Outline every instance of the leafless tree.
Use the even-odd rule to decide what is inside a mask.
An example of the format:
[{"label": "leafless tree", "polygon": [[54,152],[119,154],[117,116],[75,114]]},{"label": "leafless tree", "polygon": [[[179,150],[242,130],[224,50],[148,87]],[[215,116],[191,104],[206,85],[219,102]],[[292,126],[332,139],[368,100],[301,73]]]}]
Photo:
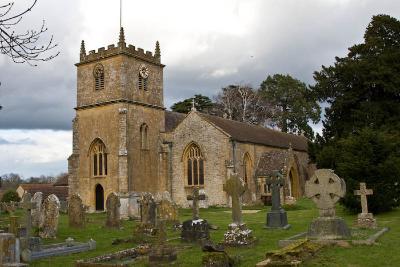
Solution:
[{"label": "leafless tree", "polygon": [[53,50],[58,46],[53,41],[53,36],[51,36],[49,41],[42,44],[40,39],[47,30],[45,25],[45,21],[43,21],[41,27],[36,30],[32,29],[25,30],[23,33],[18,33],[16,28],[26,14],[31,11],[34,6],[36,5],[38,0],[33,0],[33,3],[21,12],[14,12],[14,2],[10,2],[6,4],[0,4],[0,53],[8,56],[16,63],[26,63],[32,66],[36,66],[36,62],[41,61],[48,61],[59,55],[59,52],[50,53],[49,51]]},{"label": "leafless tree", "polygon": [[250,85],[230,85],[221,89],[221,92],[214,98],[216,110],[215,114],[233,120],[266,126],[267,126],[271,111],[270,106],[263,98],[261,98],[257,91],[253,89]]}]

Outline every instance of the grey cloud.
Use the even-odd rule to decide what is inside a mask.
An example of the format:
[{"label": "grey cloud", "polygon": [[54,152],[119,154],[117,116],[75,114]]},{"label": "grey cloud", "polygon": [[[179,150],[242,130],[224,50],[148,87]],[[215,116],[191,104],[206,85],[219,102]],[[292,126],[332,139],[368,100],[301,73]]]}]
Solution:
[{"label": "grey cloud", "polygon": [[14,141],[10,141],[0,137],[0,145],[36,145],[37,143],[33,140],[29,138],[25,138]]},{"label": "grey cloud", "polygon": [[[245,36],[219,35],[211,34],[203,36],[208,48],[199,55],[188,57],[188,61],[170,64],[166,62],[164,81],[165,107],[169,107],[175,102],[199,93],[210,96],[215,95],[221,87],[233,83],[248,83],[256,87],[270,74],[279,73],[287,73],[307,83],[313,83],[312,73],[324,65],[333,64],[335,56],[344,56],[347,52],[347,48],[361,41],[366,27],[373,15],[383,13],[400,18],[400,6],[396,0],[375,1],[371,0],[359,1],[289,1],[262,1],[255,15],[257,22]],[[70,129],[74,113],[76,82],[74,62],[77,58],[79,49],[79,41],[84,33],[80,32],[83,26],[80,22],[84,16],[77,11],[78,0],[59,3],[60,7],[49,10],[41,10],[40,15],[47,18],[47,24],[59,43],[62,53],[59,58],[34,69],[14,64],[2,64],[1,69],[0,104],[4,106],[0,114],[0,128],[32,128]],[[225,75],[216,76],[211,75],[214,71],[222,69],[237,70]],[[90,39],[92,48],[104,46],[108,43],[95,44]],[[151,32],[147,35],[153,36],[158,29],[142,29]],[[134,44],[139,44],[145,41],[132,39]],[[167,47],[168,39],[160,41]],[[46,0],[46,6],[56,1]],[[169,54],[163,48],[162,55]],[[144,48],[152,49],[152,46]]]}]

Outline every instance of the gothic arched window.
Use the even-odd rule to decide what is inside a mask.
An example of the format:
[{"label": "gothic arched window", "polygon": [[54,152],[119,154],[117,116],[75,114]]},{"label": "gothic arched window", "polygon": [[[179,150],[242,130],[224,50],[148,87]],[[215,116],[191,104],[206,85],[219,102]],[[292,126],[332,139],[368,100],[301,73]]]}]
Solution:
[{"label": "gothic arched window", "polygon": [[204,159],[200,149],[196,144],[190,144],[188,148],[186,150],[184,158],[186,174],[187,185],[189,186],[193,186],[204,185]]},{"label": "gothic arched window", "polygon": [[243,178],[245,183],[248,183],[250,180],[252,173],[252,164],[250,156],[247,152],[244,156],[243,163]]},{"label": "gothic arched window", "polygon": [[102,64],[97,64],[95,67],[93,72],[95,80],[95,90],[99,90],[104,89],[104,68]]},{"label": "gothic arched window", "polygon": [[101,176],[106,176],[108,172],[106,148],[104,144],[100,139],[96,139],[92,144],[90,150],[91,164],[92,176],[96,177]]},{"label": "gothic arched window", "polygon": [[148,149],[148,127],[145,123],[141,125],[140,130],[141,145],[141,149],[145,149],[144,150]]}]

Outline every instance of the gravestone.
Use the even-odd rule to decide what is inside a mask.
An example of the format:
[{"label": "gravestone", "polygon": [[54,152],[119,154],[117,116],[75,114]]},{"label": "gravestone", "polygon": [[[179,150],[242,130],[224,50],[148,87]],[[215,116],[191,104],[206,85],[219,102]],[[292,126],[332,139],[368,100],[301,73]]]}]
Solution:
[{"label": "gravestone", "polygon": [[155,245],[153,245],[149,253],[149,266],[155,266],[153,267],[162,266],[165,264],[171,263],[177,259],[177,254],[176,249],[171,246],[170,247],[167,243],[167,235],[166,231],[165,220],[158,220],[157,224],[157,241]]},{"label": "gravestone", "polygon": [[150,229],[155,229],[156,225],[157,217],[157,206],[153,196],[151,193],[144,193],[141,198],[140,201],[141,219],[141,223],[145,229],[152,230]]},{"label": "gravestone", "polygon": [[205,199],[205,196],[199,194],[199,187],[193,187],[192,195],[187,197],[188,200],[192,200],[192,219],[183,222],[182,226],[181,237],[182,240],[188,242],[196,242],[200,240],[207,239],[209,238],[209,225],[207,221],[200,218],[199,213],[199,200]]},{"label": "gravestone", "polygon": [[81,228],[85,226],[85,208],[79,195],[80,194],[72,194],[69,198],[68,205],[68,209],[69,227],[72,227]]},{"label": "gravestone", "polygon": [[57,231],[58,227],[59,214],[60,204],[59,200],[56,195],[52,194],[45,199],[45,200],[42,206],[43,217],[43,221],[41,229],[41,232],[39,233],[40,237],[45,238],[56,238]]},{"label": "gravestone", "polygon": [[281,204],[280,191],[281,187],[284,186],[284,179],[282,174],[278,171],[274,171],[273,177],[266,180],[267,184],[272,188],[272,204],[271,211],[267,213],[267,219],[266,228],[278,228],[287,229],[291,227],[288,223],[286,211],[282,208]]},{"label": "gravestone", "polygon": [[345,239],[350,237],[350,231],[343,219],[335,216],[335,205],[338,201],[341,198],[345,195],[346,189],[346,185],[343,179],[339,178],[331,169],[320,169],[315,171],[314,175],[305,183],[305,195],[313,200],[319,210],[319,218],[312,221],[308,231],[308,237],[318,239]]},{"label": "gravestone", "polygon": [[224,244],[231,246],[244,246],[252,244],[254,241],[252,234],[252,230],[248,229],[246,225],[242,220],[241,197],[247,189],[247,187],[239,177],[237,173],[232,172],[229,178],[223,186],[223,190],[231,197],[232,203],[232,223],[228,227],[228,231],[224,235]]},{"label": "gravestone", "polygon": [[12,263],[16,262],[16,239],[14,234],[10,233],[0,233],[0,266],[4,266],[4,264],[8,263]]},{"label": "gravestone", "polygon": [[360,183],[360,189],[354,191],[354,194],[361,197],[361,203],[362,211],[359,215],[358,213],[357,222],[357,226],[363,228],[376,228],[377,226],[376,219],[374,219],[373,214],[368,212],[367,195],[371,195],[373,194],[373,190],[371,189],[367,189],[365,183]]},{"label": "gravestone", "polygon": [[139,193],[133,192],[129,194],[128,205],[128,214],[129,218],[134,219],[140,219],[140,197],[141,197]]},{"label": "gravestone", "polygon": [[120,214],[120,201],[118,195],[113,192],[108,195],[106,202],[107,215],[106,226],[112,228],[119,228],[121,223]]},{"label": "gravestone", "polygon": [[199,195],[204,195],[204,199],[200,199],[199,202],[199,208],[207,208],[209,207],[208,202],[208,197],[204,189],[200,189],[199,191]]},{"label": "gravestone", "polygon": [[37,228],[40,227],[42,220],[42,212],[41,210],[43,198],[43,193],[41,192],[36,192],[33,196],[32,198],[32,202],[36,203],[34,209],[33,207],[31,211],[32,219],[32,226]]},{"label": "gravestone", "polygon": [[23,195],[22,202],[22,208],[24,209],[25,217],[25,223],[26,233],[26,237],[30,238],[32,231],[32,217],[31,213],[32,209],[36,208],[36,202],[32,202],[31,199],[32,198],[30,193],[26,193]]},{"label": "gravestone", "polygon": [[178,209],[177,205],[173,202],[170,196],[169,192],[165,191],[161,196],[157,204],[157,214],[160,219],[165,220],[168,222],[178,222]]}]

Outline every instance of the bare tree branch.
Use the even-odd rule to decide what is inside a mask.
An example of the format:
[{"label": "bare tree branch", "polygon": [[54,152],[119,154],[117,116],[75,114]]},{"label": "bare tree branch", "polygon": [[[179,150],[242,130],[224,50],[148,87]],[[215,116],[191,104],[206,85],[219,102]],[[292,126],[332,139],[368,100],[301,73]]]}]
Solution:
[{"label": "bare tree branch", "polygon": [[0,53],[8,56],[16,63],[26,63],[32,66],[37,66],[35,62],[42,61],[48,61],[59,55],[59,52],[55,52],[51,54],[48,54],[49,51],[53,50],[58,46],[53,41],[53,36],[44,44],[40,44],[41,38],[48,29],[45,26],[45,20],[38,30],[29,29],[24,33],[17,33],[15,28],[21,21],[26,14],[31,11],[34,6],[36,5],[38,0],[34,0],[30,6],[22,11],[12,14],[14,2],[11,2],[0,6]]}]

